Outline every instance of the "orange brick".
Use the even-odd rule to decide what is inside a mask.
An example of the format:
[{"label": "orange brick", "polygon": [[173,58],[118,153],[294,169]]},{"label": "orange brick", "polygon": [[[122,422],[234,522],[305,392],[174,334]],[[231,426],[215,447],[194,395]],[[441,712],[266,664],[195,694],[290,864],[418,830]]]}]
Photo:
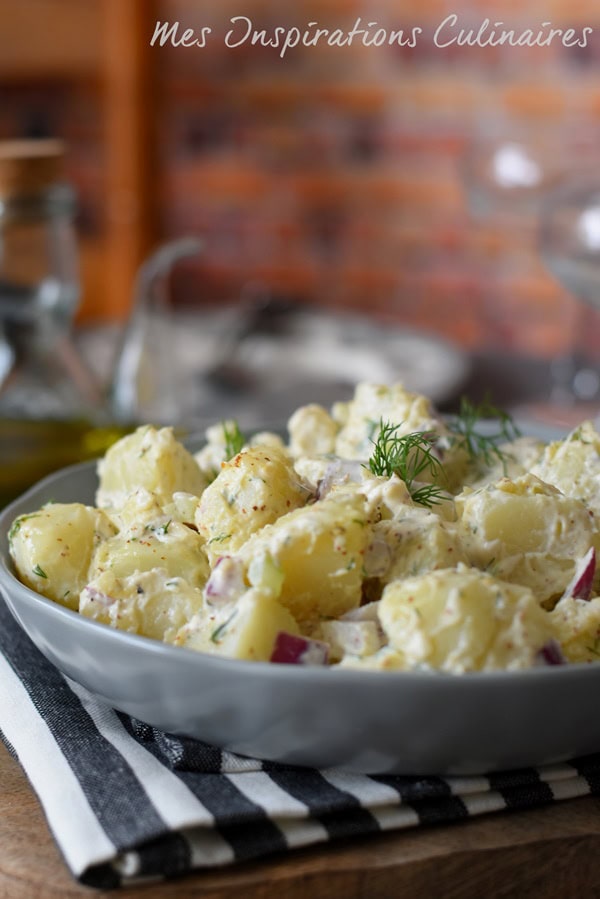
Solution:
[{"label": "orange brick", "polygon": [[561,87],[555,80],[550,83],[521,82],[507,86],[503,92],[503,102],[509,113],[537,118],[559,118],[565,113],[566,100],[564,92]]},{"label": "orange brick", "polygon": [[547,0],[545,17],[552,20],[557,26],[576,27],[600,25],[600,11],[597,0]]},{"label": "orange brick", "polygon": [[389,83],[389,100],[400,106],[409,107],[418,112],[419,119],[424,120],[433,111],[451,110],[455,116],[475,109],[479,91],[478,85],[467,76],[463,77],[455,74],[451,76],[442,72],[430,74],[416,71],[399,83]]},{"label": "orange brick", "polygon": [[226,85],[230,90],[228,94],[228,100],[232,100],[246,111],[258,111],[262,117],[268,113],[280,111],[289,112],[289,110],[303,106],[307,99],[307,93],[306,86],[301,82],[294,79],[284,72],[278,72],[278,78],[250,76],[242,81],[237,81]]},{"label": "orange brick", "polygon": [[385,83],[371,83],[359,81],[348,81],[341,79],[337,81],[326,81],[313,86],[313,95],[316,102],[331,104],[336,113],[358,114],[365,113],[372,115],[384,109],[387,98],[387,89]]},{"label": "orange brick", "polygon": [[232,156],[230,159],[224,158],[201,160],[169,170],[165,176],[165,196],[184,196],[192,194],[196,196],[200,205],[208,197],[212,196],[224,201],[231,199],[239,201],[257,200],[264,196],[271,183],[264,172]]},{"label": "orange brick", "polygon": [[403,21],[413,22],[418,25],[422,23],[426,24],[441,21],[448,13],[448,7],[447,0],[405,0],[400,4],[395,0],[380,0],[380,2],[372,4],[371,8],[373,17],[375,17],[375,9],[382,17],[385,12],[393,20],[401,17]]}]

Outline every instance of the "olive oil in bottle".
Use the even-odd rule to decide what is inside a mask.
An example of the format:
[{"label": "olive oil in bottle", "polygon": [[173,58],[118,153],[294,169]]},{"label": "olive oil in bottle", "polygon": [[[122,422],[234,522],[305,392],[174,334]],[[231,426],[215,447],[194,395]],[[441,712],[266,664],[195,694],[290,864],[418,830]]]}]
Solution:
[{"label": "olive oil in bottle", "polygon": [[86,420],[34,419],[20,419],[0,418],[0,508],[18,496],[43,477],[60,468],[78,462],[94,459],[102,455],[113,443],[132,429],[124,426],[110,425],[98,425]]}]

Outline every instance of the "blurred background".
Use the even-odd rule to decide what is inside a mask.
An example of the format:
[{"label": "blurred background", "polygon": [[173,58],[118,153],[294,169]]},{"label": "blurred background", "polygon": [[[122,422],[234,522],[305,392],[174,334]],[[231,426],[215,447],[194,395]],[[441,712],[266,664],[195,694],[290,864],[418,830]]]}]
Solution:
[{"label": "blurred background", "polygon": [[[200,234],[205,252],[178,265],[171,294],[179,307],[196,309],[235,301],[249,282],[314,309],[342,310],[445,339],[469,359],[472,390],[491,386],[501,402],[546,398],[552,362],[570,353],[575,339],[581,352],[594,354],[600,334],[596,312],[586,312],[585,328],[575,324],[579,303],[545,266],[538,247],[538,191],[576,167],[595,168],[600,152],[600,6],[596,0],[413,0],[298,0],[284,5],[273,0],[222,0],[219,4],[186,0],[0,0],[0,138],[60,136],[68,145],[67,173],[79,196],[77,227],[82,267],[82,293],[76,321],[82,329],[128,319],[137,267],[158,245],[186,234]],[[319,22],[319,26],[349,30],[358,17],[387,28],[424,29],[415,47],[296,47],[280,57],[275,49],[247,43],[233,50],[222,40],[233,16],[248,16],[257,30]],[[457,13],[462,27],[478,27],[486,16],[520,32],[549,20],[558,28],[594,29],[582,48],[555,41],[545,47],[434,46],[430,35],[448,14]],[[213,31],[203,48],[150,45],[157,20]],[[456,396],[441,397],[450,407]]]}]

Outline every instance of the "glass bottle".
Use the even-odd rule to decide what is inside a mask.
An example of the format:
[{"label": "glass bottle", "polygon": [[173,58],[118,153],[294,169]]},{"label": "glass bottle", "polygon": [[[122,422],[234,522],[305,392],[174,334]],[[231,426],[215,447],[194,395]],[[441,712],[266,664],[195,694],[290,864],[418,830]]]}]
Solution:
[{"label": "glass bottle", "polygon": [[74,189],[62,179],[64,145],[58,140],[27,140],[19,141],[0,141],[0,505],[45,474],[63,465],[100,453],[115,437],[104,416],[102,392],[80,358],[72,339],[72,322],[80,297],[77,244],[74,223],[76,201]]}]

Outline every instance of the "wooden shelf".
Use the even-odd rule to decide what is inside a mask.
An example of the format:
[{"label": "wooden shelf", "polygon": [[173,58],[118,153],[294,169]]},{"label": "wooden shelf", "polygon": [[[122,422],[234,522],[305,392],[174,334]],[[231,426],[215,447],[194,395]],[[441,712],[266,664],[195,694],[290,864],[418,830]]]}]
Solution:
[{"label": "wooden shelf", "polygon": [[[83,89],[85,96],[77,101],[87,118],[85,128],[92,128],[84,139],[91,148],[84,166],[74,159],[73,180],[81,176],[80,188],[95,185],[89,200],[97,207],[92,235],[81,234],[82,300],[79,319],[123,319],[129,310],[136,271],[156,240],[153,120],[152,74],[149,62],[149,38],[154,20],[154,0],[29,0],[24,4],[3,2],[0,36],[0,74],[4,87],[22,92],[17,96],[33,96],[33,122],[27,122],[26,112],[18,101],[13,104],[14,128],[34,128],[38,116],[43,124],[48,109],[58,121],[58,137],[64,137],[70,147],[77,141],[77,125],[61,118],[66,97],[72,99]],[[4,126],[3,137],[32,136],[7,132]],[[84,108],[87,96],[91,110]]]},{"label": "wooden shelf", "polygon": [[[29,0],[25,3],[3,1],[2,8],[0,34],[0,78],[34,80],[38,79],[75,78],[94,76],[101,66],[102,3],[95,0]],[[129,0],[122,5],[128,6]]]}]

